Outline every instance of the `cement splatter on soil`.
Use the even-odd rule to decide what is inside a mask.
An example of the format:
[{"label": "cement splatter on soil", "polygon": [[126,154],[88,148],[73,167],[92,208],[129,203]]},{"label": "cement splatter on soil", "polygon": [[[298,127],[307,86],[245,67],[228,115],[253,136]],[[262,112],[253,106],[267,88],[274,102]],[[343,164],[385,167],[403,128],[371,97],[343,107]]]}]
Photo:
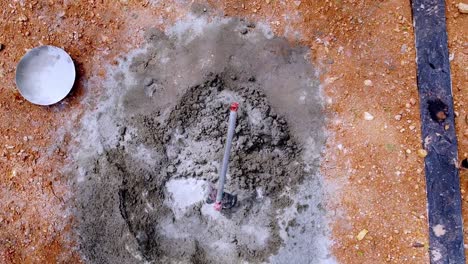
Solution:
[{"label": "cement splatter on soil", "polygon": [[[322,194],[321,180],[318,171],[320,152],[324,141],[321,97],[315,73],[307,58],[307,48],[293,47],[284,39],[273,37],[267,28],[235,19],[219,19],[209,22],[201,17],[179,22],[165,33],[150,29],[146,34],[147,46],[123,59],[106,85],[106,94],[101,98],[97,108],[84,118],[75,157],[77,216],[77,230],[85,259],[94,263],[127,263],[135,261],[165,263],[236,263],[244,261],[251,263],[269,262],[274,263],[316,263],[332,261],[328,255],[328,231],[321,202]],[[227,128],[228,106],[233,101],[241,102],[227,183],[227,191],[238,194],[239,202],[237,208],[219,213],[204,202],[208,184],[216,182]]]}]

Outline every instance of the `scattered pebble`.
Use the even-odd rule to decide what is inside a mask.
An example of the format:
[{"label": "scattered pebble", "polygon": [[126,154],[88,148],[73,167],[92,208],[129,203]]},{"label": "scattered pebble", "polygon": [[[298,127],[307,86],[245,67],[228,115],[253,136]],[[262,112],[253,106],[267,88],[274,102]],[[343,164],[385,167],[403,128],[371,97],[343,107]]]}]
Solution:
[{"label": "scattered pebble", "polygon": [[10,174],[10,180],[13,178],[17,176],[17,171],[14,169],[13,169]]},{"label": "scattered pebble", "polygon": [[455,53],[453,52],[454,53],[450,53],[449,56],[449,61],[453,61],[455,57]]},{"label": "scattered pebble", "polygon": [[440,111],[436,113],[437,120],[440,122],[444,121],[447,117],[447,116],[444,111]]},{"label": "scattered pebble", "polygon": [[412,245],[413,247],[418,248],[424,247],[424,244],[419,242],[414,242]]},{"label": "scattered pebble", "polygon": [[173,165],[169,165],[167,169],[167,172],[172,173],[173,173],[177,170],[176,169]]},{"label": "scattered pebble", "polygon": [[411,98],[410,101],[411,105],[415,105],[416,104],[416,100],[413,98]]},{"label": "scattered pebble", "polygon": [[407,51],[407,45],[405,44],[404,43],[401,47],[401,53],[406,53]]},{"label": "scattered pebble", "polygon": [[468,14],[468,4],[463,3],[459,3],[458,5],[458,9],[460,13],[467,14]]},{"label": "scattered pebble", "polygon": [[410,131],[411,130],[415,130],[416,127],[414,125],[410,125],[412,126],[409,126]]},{"label": "scattered pebble", "polygon": [[411,154],[411,150],[410,149],[406,149],[406,153],[409,154]]},{"label": "scattered pebble", "polygon": [[444,128],[446,131],[449,130],[450,126],[451,125],[446,124],[444,127]]},{"label": "scattered pebble", "polygon": [[374,116],[371,114],[367,112],[364,112],[364,119],[368,121],[370,121],[374,119]]},{"label": "scattered pebble", "polygon": [[356,235],[357,240],[361,241],[363,239],[365,239],[363,238],[367,235],[368,231],[367,229],[362,229],[364,230],[361,230],[357,236]]},{"label": "scattered pebble", "polygon": [[395,117],[395,120],[400,121],[402,119],[402,115],[400,114],[396,115],[395,115],[394,119]]},{"label": "scattered pebble", "polygon": [[65,11],[61,11],[57,13],[57,16],[60,18],[64,18],[64,17],[66,13]]},{"label": "scattered pebble", "polygon": [[373,86],[373,82],[372,81],[367,79],[367,80],[364,81],[364,85],[367,86]]},{"label": "scattered pebble", "polygon": [[244,35],[248,33],[248,32],[247,28],[244,28],[239,32]]},{"label": "scattered pebble", "polygon": [[325,79],[325,83],[327,84],[331,84],[340,78],[339,76],[332,76],[334,77],[329,77]]},{"label": "scattered pebble", "polygon": [[18,21],[23,22],[29,21],[28,20],[28,18],[24,15],[20,15],[18,19]]},{"label": "scattered pebble", "polygon": [[419,149],[417,152],[418,156],[422,158],[425,158],[428,154],[426,150],[424,149]]}]

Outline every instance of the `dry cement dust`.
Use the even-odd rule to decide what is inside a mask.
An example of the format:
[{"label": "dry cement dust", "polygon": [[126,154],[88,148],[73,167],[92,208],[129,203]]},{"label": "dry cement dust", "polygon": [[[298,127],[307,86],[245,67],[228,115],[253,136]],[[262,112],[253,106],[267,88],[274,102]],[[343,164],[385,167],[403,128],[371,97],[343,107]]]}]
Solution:
[{"label": "dry cement dust", "polygon": [[[106,94],[99,99],[98,107],[84,117],[82,130],[79,134],[73,166],[75,172],[77,231],[83,256],[90,263],[310,263],[333,262],[328,254],[327,228],[321,203],[322,189],[318,168],[321,150],[324,140],[323,130],[322,103],[317,78],[307,56],[307,49],[293,46],[282,38],[273,37],[266,27],[234,19],[218,19],[208,22],[203,17],[191,18],[178,23],[166,32],[148,30],[146,34],[147,46],[123,59],[105,86]],[[240,103],[226,190],[239,196],[239,204],[234,209],[220,213],[204,202],[209,183],[216,183],[225,140],[230,104],[233,100]]]}]

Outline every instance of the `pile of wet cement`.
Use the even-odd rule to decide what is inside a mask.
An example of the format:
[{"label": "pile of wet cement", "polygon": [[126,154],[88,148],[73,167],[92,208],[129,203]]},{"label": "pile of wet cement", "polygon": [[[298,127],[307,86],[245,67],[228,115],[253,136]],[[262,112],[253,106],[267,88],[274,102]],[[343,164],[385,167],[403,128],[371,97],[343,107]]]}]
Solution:
[{"label": "pile of wet cement", "polygon": [[[287,123],[284,117],[278,116],[270,106],[265,95],[260,90],[256,88],[252,78],[250,83],[240,86],[236,86],[236,77],[232,75],[228,84],[221,76],[208,77],[207,81],[203,84],[192,87],[185,93],[168,118],[167,123],[163,124],[144,123],[151,132],[162,137],[158,139],[167,154],[168,164],[166,168],[169,178],[192,177],[215,182],[218,176],[218,162],[222,157],[227,129],[227,121],[230,103],[235,101],[239,102],[241,107],[238,113],[237,124],[234,137],[230,164],[228,188],[234,190],[256,190],[260,188],[267,196],[272,196],[281,192],[284,186],[291,186],[301,179],[303,174],[303,167],[296,160],[299,156],[299,149],[296,143],[290,135]],[[286,178],[286,172],[294,176]]]},{"label": "pile of wet cement", "polygon": [[[310,157],[310,148],[306,151],[302,150],[301,136],[307,126],[296,123],[296,135],[292,134],[284,109],[300,102],[307,93],[302,79],[274,95],[274,87],[264,87],[272,77],[255,69],[256,60],[268,60],[286,78],[301,79],[312,72],[300,49],[288,47],[283,40],[271,40],[257,29],[250,39],[243,36],[248,25],[236,20],[209,25],[196,38],[185,29],[166,35],[153,29],[147,34],[148,46],[145,51],[135,56],[128,67],[124,65],[114,74],[117,85],[104,101],[109,103],[88,116],[84,121],[97,123],[96,128],[85,131],[82,136],[83,144],[92,137],[98,145],[81,151],[76,158],[78,168],[77,201],[78,230],[81,237],[82,252],[91,262],[129,262],[140,261],[210,263],[240,261],[261,262],[278,253],[285,242],[280,230],[285,227],[281,214],[294,204],[294,191],[305,179],[310,182],[318,154],[314,154],[314,160],[304,162],[304,157]],[[236,100],[240,105],[226,189],[239,195],[239,206],[220,215],[204,203],[203,194],[209,184],[216,182],[224,145],[230,104]],[[277,105],[283,106],[283,115],[268,101],[283,93],[300,93],[293,101],[279,100]],[[310,115],[311,111],[321,110],[317,103],[303,111],[295,111],[293,115]],[[320,118],[313,115],[303,121],[319,121],[315,125],[320,126]],[[190,68],[190,59],[201,65],[198,69]],[[290,218],[287,227],[294,227],[295,220]],[[253,46],[265,53],[258,56]],[[311,134],[320,140],[320,131]],[[295,72],[287,71],[290,65],[294,65]],[[319,147],[313,146],[313,153],[319,153]]]}]

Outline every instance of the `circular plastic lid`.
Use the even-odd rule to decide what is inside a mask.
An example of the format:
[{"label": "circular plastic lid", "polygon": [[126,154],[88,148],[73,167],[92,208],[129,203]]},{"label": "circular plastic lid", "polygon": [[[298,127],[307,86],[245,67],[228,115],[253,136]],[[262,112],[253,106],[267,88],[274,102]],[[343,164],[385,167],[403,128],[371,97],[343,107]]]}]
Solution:
[{"label": "circular plastic lid", "polygon": [[60,101],[66,97],[73,87],[76,75],[74,63],[69,55],[62,49],[52,46],[39,46],[26,53],[20,61],[16,69],[16,84],[19,91],[24,98],[33,104],[42,105],[51,105]]}]

